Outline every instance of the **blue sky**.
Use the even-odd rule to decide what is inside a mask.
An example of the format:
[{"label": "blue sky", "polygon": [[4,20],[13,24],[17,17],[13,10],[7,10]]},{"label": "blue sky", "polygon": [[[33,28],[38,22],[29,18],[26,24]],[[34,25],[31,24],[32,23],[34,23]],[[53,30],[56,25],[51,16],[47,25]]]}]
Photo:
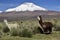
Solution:
[{"label": "blue sky", "polygon": [[25,2],[30,2],[35,3],[35,4],[45,8],[49,10],[60,11],[60,0],[0,0],[0,9],[1,11],[5,11],[6,9],[15,7]]}]

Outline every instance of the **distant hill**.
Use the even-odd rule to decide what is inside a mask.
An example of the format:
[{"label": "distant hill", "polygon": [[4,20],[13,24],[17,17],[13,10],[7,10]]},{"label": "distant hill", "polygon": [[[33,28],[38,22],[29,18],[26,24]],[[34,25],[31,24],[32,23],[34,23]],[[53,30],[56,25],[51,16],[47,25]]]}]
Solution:
[{"label": "distant hill", "polygon": [[36,19],[36,17],[40,15],[44,18],[42,19],[47,19],[56,18],[60,18],[60,12],[54,11],[41,11],[37,10],[35,11],[26,11],[14,12],[16,11],[10,12],[6,12],[0,13],[0,20],[6,19],[11,20],[23,20],[32,19]]}]

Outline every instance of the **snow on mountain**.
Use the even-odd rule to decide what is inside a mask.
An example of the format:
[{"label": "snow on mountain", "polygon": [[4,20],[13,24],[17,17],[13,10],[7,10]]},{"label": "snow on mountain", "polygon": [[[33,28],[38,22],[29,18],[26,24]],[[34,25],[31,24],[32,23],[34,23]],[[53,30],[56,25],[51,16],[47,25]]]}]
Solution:
[{"label": "snow on mountain", "polygon": [[17,11],[30,11],[41,10],[46,11],[48,10],[44,8],[36,5],[33,3],[32,3],[26,2],[28,3],[24,3],[20,5],[15,8],[11,8],[6,10],[5,12]]},{"label": "snow on mountain", "polygon": [[7,9],[6,12],[10,12],[15,11],[15,8],[9,8],[11,9]]},{"label": "snow on mountain", "polygon": [[0,11],[1,14],[3,11]]}]

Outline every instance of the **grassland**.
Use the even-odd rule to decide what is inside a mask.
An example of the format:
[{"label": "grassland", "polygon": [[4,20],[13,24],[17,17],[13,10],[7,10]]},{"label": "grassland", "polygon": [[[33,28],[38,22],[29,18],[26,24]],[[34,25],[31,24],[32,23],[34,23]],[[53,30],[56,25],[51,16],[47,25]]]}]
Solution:
[{"label": "grassland", "polygon": [[[2,36],[1,34],[0,36],[0,40],[60,40],[60,31],[53,31],[51,35],[50,33],[49,35],[37,33],[38,34],[33,34],[31,38],[25,37],[16,36],[6,35],[9,33],[3,33],[2,30],[2,28],[6,26],[4,22],[0,22],[0,32],[2,32]],[[24,20],[26,21],[12,21],[8,23],[12,23],[16,22],[21,26],[19,27],[25,26],[23,27],[28,27],[30,30],[30,27],[34,27],[32,28],[40,26],[39,25],[39,24],[37,20],[28,20],[30,21]],[[60,22],[59,20],[57,24],[60,26]],[[44,21],[46,21],[45,19]],[[22,22],[24,23],[21,23]]]},{"label": "grassland", "polygon": [[59,31],[55,32],[57,31],[53,32],[53,33],[48,35],[44,34],[36,34],[32,36],[34,37],[30,38],[24,37],[14,36],[6,35],[6,34],[1,37],[0,40],[60,40],[60,32]]}]

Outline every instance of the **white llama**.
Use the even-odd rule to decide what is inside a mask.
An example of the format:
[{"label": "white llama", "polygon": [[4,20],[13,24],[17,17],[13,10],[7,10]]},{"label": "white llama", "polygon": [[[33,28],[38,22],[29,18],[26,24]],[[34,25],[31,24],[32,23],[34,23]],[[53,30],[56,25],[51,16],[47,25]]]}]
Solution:
[{"label": "white llama", "polygon": [[20,26],[16,23],[12,24],[13,23],[8,23],[8,22],[5,18],[4,21],[6,25],[10,30],[10,32],[12,28],[18,29],[17,28]]}]

